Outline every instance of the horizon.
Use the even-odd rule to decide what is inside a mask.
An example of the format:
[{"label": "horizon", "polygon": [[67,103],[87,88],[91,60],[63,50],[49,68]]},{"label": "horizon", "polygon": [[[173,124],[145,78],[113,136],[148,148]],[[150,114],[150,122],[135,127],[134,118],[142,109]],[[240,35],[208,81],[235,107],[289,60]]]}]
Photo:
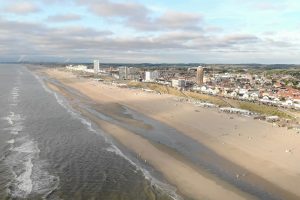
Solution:
[{"label": "horizon", "polygon": [[[101,65],[107,65],[112,64],[120,65],[118,64],[131,65],[140,65],[144,64],[157,65],[173,65],[171,64],[178,65],[252,65],[271,66],[279,65],[296,66],[300,65],[300,64],[294,63],[289,64],[285,63],[271,63],[267,64],[261,63],[199,63],[179,63],[181,62],[175,63],[166,63],[162,62],[160,63],[142,62],[138,63],[114,62],[107,62],[103,63],[98,63]],[[33,61],[34,62],[27,61],[19,62],[17,61],[5,62],[0,61],[0,64],[62,64],[66,65],[75,64],[89,64],[93,65],[93,61],[89,62],[59,62],[53,61],[53,62]]]},{"label": "horizon", "polygon": [[190,64],[194,63],[211,64],[233,64],[248,65],[252,64],[269,65],[299,65],[300,61],[300,24],[298,20],[300,16],[300,3],[296,0],[279,1],[265,0],[261,1],[257,0],[249,2],[242,0],[223,0],[203,1],[199,2],[194,0],[182,1],[168,1],[133,0],[129,1],[119,0],[65,0],[59,1],[43,0],[39,1],[33,0],[24,1],[18,0],[8,1],[0,0],[1,9],[0,20],[0,63],[24,62],[33,63],[90,63],[95,59],[99,59],[101,63],[108,63],[141,64],[145,63],[160,64]]}]

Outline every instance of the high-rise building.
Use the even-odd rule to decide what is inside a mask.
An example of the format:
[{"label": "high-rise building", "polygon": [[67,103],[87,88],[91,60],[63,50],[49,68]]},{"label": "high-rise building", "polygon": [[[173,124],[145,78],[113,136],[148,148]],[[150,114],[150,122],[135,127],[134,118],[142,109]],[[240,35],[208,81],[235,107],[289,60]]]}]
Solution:
[{"label": "high-rise building", "polygon": [[198,66],[197,68],[196,81],[197,85],[199,86],[203,85],[204,71],[204,70],[202,66]]},{"label": "high-rise building", "polygon": [[153,82],[157,79],[158,79],[160,75],[159,71],[146,71],[145,74],[145,81],[148,82]]},{"label": "high-rise building", "polygon": [[184,88],[186,85],[186,80],[182,79],[172,79],[172,87],[179,88]]},{"label": "high-rise building", "polygon": [[121,66],[123,67],[119,67],[119,79],[124,79],[122,80],[131,79],[138,79],[140,77],[139,73],[139,69],[135,67],[131,67]]},{"label": "high-rise building", "polygon": [[128,71],[128,67],[124,66],[120,67],[119,68],[119,79],[125,80],[126,78],[127,80]]},{"label": "high-rise building", "polygon": [[99,60],[94,60],[94,73],[96,73],[96,74],[100,72],[100,67]]}]

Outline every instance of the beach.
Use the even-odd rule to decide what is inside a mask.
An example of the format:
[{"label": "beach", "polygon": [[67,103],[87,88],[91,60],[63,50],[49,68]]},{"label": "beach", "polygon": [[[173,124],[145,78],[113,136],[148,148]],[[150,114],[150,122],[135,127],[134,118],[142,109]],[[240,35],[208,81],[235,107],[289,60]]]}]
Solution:
[{"label": "beach", "polygon": [[[141,157],[163,175],[169,183],[177,188],[179,193],[188,198],[197,199],[300,199],[300,193],[298,189],[300,185],[300,170],[299,166],[300,160],[300,135],[296,131],[278,127],[266,122],[246,117],[221,113],[217,110],[198,107],[185,101],[179,101],[176,97],[169,95],[163,95],[125,88],[119,88],[115,86],[101,83],[91,79],[77,77],[73,74],[59,69],[46,69],[35,73],[45,75],[51,79],[47,84],[50,89],[64,96],[70,102],[74,109],[78,110],[81,114],[95,123],[116,140]],[[147,130],[152,128],[141,121],[127,117],[120,112],[122,106],[130,109],[176,130],[187,141],[192,141],[195,146],[202,144],[214,157],[201,158],[201,153],[190,151],[184,155],[184,151],[173,149],[163,143],[151,140],[146,135],[140,135],[120,124],[121,123]],[[118,121],[118,123],[109,122],[101,117],[97,117],[91,110],[96,110]],[[197,164],[198,160],[207,162],[209,166],[215,166],[213,173],[205,169],[205,165]],[[76,95],[65,88],[70,88],[80,94]],[[226,171],[226,176],[220,175],[223,167]],[[90,110],[79,105],[89,104]],[[187,158],[188,153],[192,154],[191,159]],[[79,100],[81,104],[77,104],[75,100]],[[263,191],[256,189],[255,185]],[[188,146],[187,142],[183,144]]]}]

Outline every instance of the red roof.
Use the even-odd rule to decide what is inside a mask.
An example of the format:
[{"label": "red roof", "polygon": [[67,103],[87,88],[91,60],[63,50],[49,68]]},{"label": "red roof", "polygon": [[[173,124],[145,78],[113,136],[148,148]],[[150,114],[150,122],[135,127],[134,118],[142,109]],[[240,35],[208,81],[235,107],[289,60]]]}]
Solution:
[{"label": "red roof", "polygon": [[281,89],[277,92],[277,96],[282,97],[289,98],[287,97],[295,99],[300,99],[300,90],[295,89],[290,87],[285,88],[287,89]]}]

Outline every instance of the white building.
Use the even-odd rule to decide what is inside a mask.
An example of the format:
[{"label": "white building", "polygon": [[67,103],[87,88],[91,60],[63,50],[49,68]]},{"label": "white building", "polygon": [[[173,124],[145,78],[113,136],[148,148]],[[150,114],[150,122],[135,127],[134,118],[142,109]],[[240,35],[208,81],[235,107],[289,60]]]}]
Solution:
[{"label": "white building", "polygon": [[139,69],[135,67],[131,67],[121,66],[123,67],[119,67],[119,79],[139,79],[140,77],[139,73]]},{"label": "white building", "polygon": [[128,69],[128,67],[124,66],[118,68],[119,70],[119,79],[127,79]]},{"label": "white building", "polygon": [[172,87],[178,88],[182,88],[185,87],[186,83],[187,82],[183,79],[172,79]]},{"label": "white building", "polygon": [[145,74],[145,82],[153,82],[157,79],[158,79],[160,75],[158,71],[146,71]]},{"label": "white building", "polygon": [[282,102],[281,106],[282,104],[282,106],[287,108],[291,108],[294,104],[292,100],[289,99],[284,102]]},{"label": "white building", "polygon": [[259,95],[256,93],[254,92],[250,94],[250,100],[258,100],[259,99]]},{"label": "white building", "polygon": [[94,60],[94,73],[96,74],[100,72],[100,67],[99,60]]},{"label": "white building", "polygon": [[65,67],[69,70],[76,71],[80,71],[85,72],[92,73],[95,71],[92,69],[88,69],[88,67],[84,65],[78,65],[72,66],[74,65],[69,65]]}]

